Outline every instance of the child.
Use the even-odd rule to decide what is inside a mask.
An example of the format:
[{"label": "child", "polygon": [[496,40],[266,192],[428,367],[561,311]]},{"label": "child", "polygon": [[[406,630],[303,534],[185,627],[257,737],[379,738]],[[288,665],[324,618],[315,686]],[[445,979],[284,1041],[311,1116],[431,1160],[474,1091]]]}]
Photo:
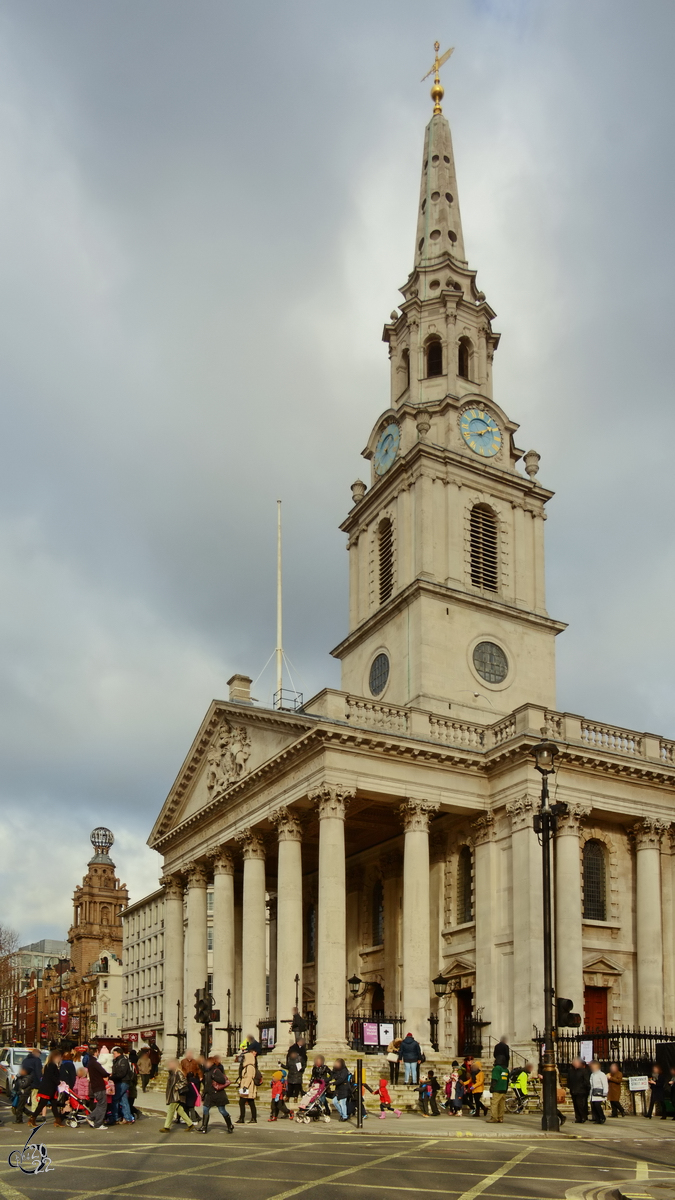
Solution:
[{"label": "child", "polygon": [[420,1104],[423,1115],[429,1116],[429,1105],[431,1108],[431,1115],[436,1116],[440,1115],[436,1099],[436,1095],[440,1086],[432,1070],[427,1073],[427,1078],[421,1082],[419,1090]]},{"label": "child", "polygon": [[380,1119],[386,1119],[386,1111],[392,1111],[398,1119],[401,1115],[401,1111],[393,1108],[386,1079],[380,1078],[378,1088],[374,1090],[373,1094],[379,1096],[380,1104]]},{"label": "child", "polygon": [[21,1067],[19,1072],[14,1081],[13,1087],[14,1091],[14,1098],[12,1102],[15,1123],[23,1123],[23,1115],[25,1111],[31,1112],[30,1108],[27,1108],[30,1098],[33,1085],[33,1076],[27,1072],[25,1068]]},{"label": "child", "polygon": [[451,1116],[461,1116],[464,1097],[464,1085],[460,1077],[459,1065],[455,1060],[452,1065],[452,1070],[445,1087],[446,1101],[446,1108],[449,1112]]},{"label": "child", "polygon": [[278,1070],[272,1074],[271,1085],[271,1098],[270,1115],[267,1122],[276,1122],[280,1114],[287,1119],[292,1118],[294,1114],[289,1111],[285,1103],[284,1095],[285,1085],[285,1072]]},{"label": "child", "polygon": [[72,1089],[80,1101],[84,1103],[88,1102],[90,1095],[90,1087],[88,1071],[81,1066],[76,1069],[76,1079]]}]

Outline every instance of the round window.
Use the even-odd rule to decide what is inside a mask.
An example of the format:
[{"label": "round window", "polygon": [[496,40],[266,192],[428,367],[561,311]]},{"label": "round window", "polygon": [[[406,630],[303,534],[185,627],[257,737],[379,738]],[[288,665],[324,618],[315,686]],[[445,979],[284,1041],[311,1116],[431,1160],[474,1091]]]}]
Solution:
[{"label": "round window", "polygon": [[382,653],[376,656],[371,666],[369,681],[371,693],[376,696],[382,693],[388,680],[389,672],[389,660],[386,654]]},{"label": "round window", "polygon": [[473,664],[478,673],[486,682],[498,684],[504,681],[508,672],[508,661],[504,652],[499,646],[491,642],[480,642],[473,651]]}]

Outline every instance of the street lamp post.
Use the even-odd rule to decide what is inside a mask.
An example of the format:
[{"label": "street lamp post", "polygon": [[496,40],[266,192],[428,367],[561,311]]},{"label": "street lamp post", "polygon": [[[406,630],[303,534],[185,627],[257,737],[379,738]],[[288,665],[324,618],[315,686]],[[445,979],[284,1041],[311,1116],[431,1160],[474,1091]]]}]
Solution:
[{"label": "street lamp post", "polygon": [[536,768],[542,776],[540,813],[535,815],[534,828],[541,838],[542,854],[544,982],[544,1047],[542,1057],[543,1079],[543,1105],[542,1130],[559,1132],[559,1122],[557,1110],[557,1078],[556,1073],[553,1017],[554,1001],[552,954],[551,856],[551,841],[555,826],[555,817],[549,802],[548,777],[555,769],[554,764],[558,749],[555,743],[543,740],[533,748]]}]

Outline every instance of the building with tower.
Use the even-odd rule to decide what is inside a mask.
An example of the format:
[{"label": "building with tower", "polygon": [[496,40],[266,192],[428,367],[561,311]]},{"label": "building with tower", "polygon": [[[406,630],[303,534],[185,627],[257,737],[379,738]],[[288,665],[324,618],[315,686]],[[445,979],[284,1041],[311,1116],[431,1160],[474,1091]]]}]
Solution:
[{"label": "building with tower", "polygon": [[[269,1015],[284,1041],[296,993],[316,1016],[318,1049],[344,1052],[354,1010],[401,1017],[430,1053],[456,1055],[478,1039],[486,1047],[502,1034],[529,1056],[534,1028],[544,1026],[541,854],[533,822],[541,794],[531,750],[543,735],[558,743],[555,800],[567,804],[555,839],[555,959],[557,995],[571,999],[590,1031],[617,1025],[675,1027],[674,828],[675,742],[556,710],[555,639],[566,627],[545,608],[544,512],[552,494],[539,479],[539,454],[517,447],[518,425],[494,398],[493,357],[499,343],[494,314],[466,259],[450,128],[441,110],[442,88],[434,81],[434,111],[425,133],[413,268],[401,291],[403,300],[383,329],[390,357],[391,405],[375,422],[363,453],[371,474],[352,485],[353,504],[343,524],[349,551],[349,629],[332,653],[342,662],[342,689],[325,689],[295,710],[261,708],[251,700],[248,676],[231,679],[229,700],[212,702],[148,840],[163,858],[164,923],[164,1013],[182,1012],[189,1047],[200,1045],[192,998],[211,968],[214,1003],[250,1033]],[[206,935],[212,923],[212,959]]]}]

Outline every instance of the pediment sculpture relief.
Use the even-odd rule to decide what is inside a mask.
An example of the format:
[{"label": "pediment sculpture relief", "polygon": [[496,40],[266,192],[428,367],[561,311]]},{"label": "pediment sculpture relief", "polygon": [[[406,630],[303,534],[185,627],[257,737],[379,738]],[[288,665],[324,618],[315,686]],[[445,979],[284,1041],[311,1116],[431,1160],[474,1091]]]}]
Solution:
[{"label": "pediment sculpture relief", "polygon": [[207,788],[211,799],[215,798],[246,773],[248,760],[251,752],[251,742],[246,726],[230,724],[227,720],[222,720],[207,755]]}]

